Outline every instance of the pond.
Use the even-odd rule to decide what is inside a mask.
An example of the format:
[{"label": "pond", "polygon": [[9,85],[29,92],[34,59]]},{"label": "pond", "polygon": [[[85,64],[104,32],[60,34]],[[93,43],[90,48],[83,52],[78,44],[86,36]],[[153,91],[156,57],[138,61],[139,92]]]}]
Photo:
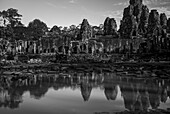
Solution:
[{"label": "pond", "polygon": [[104,114],[108,114],[128,112],[149,112],[158,110],[164,112],[169,112],[170,106],[170,84],[169,71],[165,70],[166,71],[156,69],[150,70],[143,68],[133,68],[134,70],[130,67],[122,67],[122,66],[113,72],[106,72],[102,70],[93,71],[89,72],[75,71],[58,71],[44,72],[48,69],[43,70],[42,68],[39,72],[30,72],[30,70],[22,71],[22,73],[17,75],[13,74],[9,74],[1,73],[0,78],[0,113],[5,114],[21,114],[25,113],[32,114]]}]

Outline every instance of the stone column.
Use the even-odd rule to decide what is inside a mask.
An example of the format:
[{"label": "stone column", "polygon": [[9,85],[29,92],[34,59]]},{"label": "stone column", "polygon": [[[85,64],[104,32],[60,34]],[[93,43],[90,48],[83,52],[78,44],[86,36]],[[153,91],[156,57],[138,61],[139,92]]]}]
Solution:
[{"label": "stone column", "polygon": [[89,53],[88,50],[89,47],[87,42],[86,47],[86,51],[87,55]]},{"label": "stone column", "polygon": [[36,41],[34,41],[33,46],[34,54],[36,54]]},{"label": "stone column", "polygon": [[50,39],[48,39],[48,48],[47,51],[49,55],[50,52]]}]

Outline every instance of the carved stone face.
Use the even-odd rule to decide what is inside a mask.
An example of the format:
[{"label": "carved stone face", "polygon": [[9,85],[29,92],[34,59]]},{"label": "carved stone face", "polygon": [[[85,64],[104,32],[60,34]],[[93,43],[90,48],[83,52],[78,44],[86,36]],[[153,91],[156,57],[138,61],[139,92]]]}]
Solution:
[{"label": "carved stone face", "polygon": [[159,14],[157,10],[151,10],[149,17],[150,24],[151,23],[157,23],[157,25],[160,21],[160,19]]},{"label": "carved stone face", "polygon": [[132,5],[136,6],[137,5],[142,4],[143,0],[130,0],[130,5]]}]

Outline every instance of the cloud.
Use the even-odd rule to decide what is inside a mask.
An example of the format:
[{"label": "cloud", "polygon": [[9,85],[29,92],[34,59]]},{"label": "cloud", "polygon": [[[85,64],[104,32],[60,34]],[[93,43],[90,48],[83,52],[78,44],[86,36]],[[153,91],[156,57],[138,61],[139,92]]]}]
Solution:
[{"label": "cloud", "polygon": [[157,3],[158,0],[145,0],[142,2],[146,5],[154,4]]},{"label": "cloud", "polygon": [[[143,4],[148,5],[165,5],[170,3],[170,0],[143,0]],[[113,4],[115,6],[125,6],[129,5],[129,1],[125,1],[127,2],[121,2]]]},{"label": "cloud", "polygon": [[50,2],[46,2],[47,5],[54,8],[59,8],[66,9],[68,7],[61,5],[56,5]]},{"label": "cloud", "polygon": [[76,0],[70,0],[69,3],[74,4],[76,3]]},{"label": "cloud", "polygon": [[115,6],[126,6],[130,3],[128,1],[126,2],[121,2],[113,4]]},{"label": "cloud", "polygon": [[165,13],[169,18],[170,16],[170,8],[168,7],[154,7],[150,9],[155,9],[160,13]]},{"label": "cloud", "polygon": [[46,4],[52,7],[57,8],[57,6],[56,5],[49,2],[46,2]]},{"label": "cloud", "polygon": [[142,2],[146,5],[166,5],[170,3],[170,1],[168,0],[145,0]]},{"label": "cloud", "polygon": [[155,9],[160,13],[165,13],[169,18],[170,16],[170,6],[169,8],[170,4],[170,0],[144,0],[144,4],[149,6],[149,8],[150,10]]},{"label": "cloud", "polygon": [[170,4],[170,0],[169,2],[165,1],[167,2],[161,2],[160,5],[165,5]]},{"label": "cloud", "polygon": [[120,24],[120,20],[122,19],[123,15],[123,11],[121,10],[117,10],[115,11],[106,11],[103,16],[106,17],[115,18],[118,28],[119,28]]},{"label": "cloud", "polygon": [[121,19],[123,15],[123,11],[121,10],[117,10],[115,11],[106,11],[103,16],[108,17],[118,18]]}]

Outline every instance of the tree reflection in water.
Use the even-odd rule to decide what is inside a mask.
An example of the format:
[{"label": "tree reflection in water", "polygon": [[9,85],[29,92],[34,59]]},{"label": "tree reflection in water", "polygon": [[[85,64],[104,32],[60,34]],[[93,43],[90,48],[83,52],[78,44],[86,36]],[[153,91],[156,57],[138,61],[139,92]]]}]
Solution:
[{"label": "tree reflection in water", "polygon": [[101,88],[102,92],[104,87],[104,93],[107,100],[116,100],[118,93],[118,88],[119,88],[124,101],[124,107],[130,111],[148,111],[148,109],[158,109],[161,103],[166,103],[170,96],[170,79],[148,78],[137,78],[129,76],[118,76],[117,73],[105,73],[99,72],[101,73],[91,72],[87,73],[77,72],[71,72],[69,73],[45,74],[21,74],[20,76],[10,75],[11,76],[5,75],[0,75],[0,107],[7,107],[12,109],[19,108],[19,104],[23,103],[22,97],[25,92],[29,92],[31,97],[37,99],[41,99],[48,91],[50,87],[57,91],[63,88],[69,88],[76,89],[80,88],[81,93],[84,101],[89,101],[91,93],[93,88]]}]

